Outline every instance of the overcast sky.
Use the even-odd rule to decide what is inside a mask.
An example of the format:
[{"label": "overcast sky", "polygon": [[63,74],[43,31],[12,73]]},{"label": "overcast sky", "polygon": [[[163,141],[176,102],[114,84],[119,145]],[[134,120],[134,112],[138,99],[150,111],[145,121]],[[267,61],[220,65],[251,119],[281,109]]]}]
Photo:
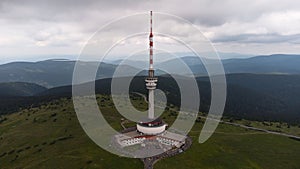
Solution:
[{"label": "overcast sky", "polygon": [[[151,10],[158,12],[168,13],[179,16],[195,24],[212,43],[218,51],[225,52],[231,52],[257,55],[262,54],[285,53],[296,53],[300,54],[300,1],[294,0],[286,0],[282,1],[270,0],[190,0],[110,0],[103,1],[98,0],[0,0],[0,63],[17,60],[41,60],[60,55],[74,59],[79,54],[85,43],[98,29],[112,20],[128,15]],[[125,32],[127,27],[133,29],[132,24],[124,25]]]}]

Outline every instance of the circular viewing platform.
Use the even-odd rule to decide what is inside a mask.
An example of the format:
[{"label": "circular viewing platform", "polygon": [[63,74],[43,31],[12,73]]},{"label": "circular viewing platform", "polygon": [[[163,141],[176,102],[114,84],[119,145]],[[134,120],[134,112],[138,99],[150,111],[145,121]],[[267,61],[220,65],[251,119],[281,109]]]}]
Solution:
[{"label": "circular viewing platform", "polygon": [[157,82],[158,80],[158,78],[154,77],[148,77],[144,80],[147,82]]},{"label": "circular viewing platform", "polygon": [[156,135],[161,133],[165,131],[167,126],[166,122],[165,124],[161,119],[155,119],[155,120],[148,122],[141,122],[137,124],[137,131],[144,134],[149,135]]}]

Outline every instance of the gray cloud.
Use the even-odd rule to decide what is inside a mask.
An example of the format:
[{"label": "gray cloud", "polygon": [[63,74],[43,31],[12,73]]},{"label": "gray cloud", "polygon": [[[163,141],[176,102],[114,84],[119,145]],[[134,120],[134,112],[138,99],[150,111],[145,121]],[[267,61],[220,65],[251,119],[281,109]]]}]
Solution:
[{"label": "gray cloud", "polygon": [[[29,53],[51,53],[60,52],[63,54],[78,53],[86,40],[100,27],[114,19],[139,12],[145,12],[150,10],[177,15],[186,19],[198,26],[200,30],[222,50],[233,52],[237,51],[237,45],[250,44],[271,44],[289,43],[295,45],[299,44],[300,35],[300,1],[290,0],[281,1],[265,0],[251,0],[253,1],[243,0],[239,1],[233,0],[226,0],[222,1],[214,0],[192,0],[188,1],[180,0],[152,0],[154,1],[143,0],[79,0],[0,0],[0,7],[0,45],[1,50],[0,57],[4,55],[20,55],[15,51],[25,51]],[[124,25],[119,28],[123,31],[135,28],[139,23]],[[255,46],[253,52],[265,51],[261,45],[261,51]],[[22,48],[27,50],[10,50],[13,48]],[[281,50],[289,50],[288,45]],[[293,46],[294,51],[298,48]],[[57,46],[61,49],[56,50]]]},{"label": "gray cloud", "polygon": [[214,39],[211,40],[214,42],[231,42],[250,43],[281,43],[288,42],[296,44],[299,44],[300,42],[300,34],[288,35],[282,35],[274,33],[272,34],[242,34],[231,36],[224,36]]},{"label": "gray cloud", "polygon": [[130,0],[99,0],[36,0],[1,0],[0,5],[1,17],[5,19],[35,19],[45,21],[83,21],[94,15],[101,18],[108,18],[130,14],[140,11],[146,11],[150,9],[162,12],[165,12],[181,16],[193,22],[209,26],[217,26],[233,20],[250,22],[256,19],[265,13],[275,12],[289,10],[300,10],[300,2],[292,0],[280,1],[275,3],[271,0],[260,1],[258,0],[252,1],[240,0],[242,1],[230,0],[225,0],[221,2],[216,0],[202,0],[204,1],[194,0],[187,1],[179,0],[158,0],[152,1],[140,0],[136,1]]}]

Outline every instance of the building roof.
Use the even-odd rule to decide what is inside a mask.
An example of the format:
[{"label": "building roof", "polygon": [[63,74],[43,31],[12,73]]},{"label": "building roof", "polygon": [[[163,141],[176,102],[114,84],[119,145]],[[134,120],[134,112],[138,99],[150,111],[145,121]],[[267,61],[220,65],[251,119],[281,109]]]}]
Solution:
[{"label": "building roof", "polygon": [[159,118],[158,118],[154,120],[149,122],[143,122],[137,123],[141,126],[148,127],[154,127],[163,126],[165,123]]}]

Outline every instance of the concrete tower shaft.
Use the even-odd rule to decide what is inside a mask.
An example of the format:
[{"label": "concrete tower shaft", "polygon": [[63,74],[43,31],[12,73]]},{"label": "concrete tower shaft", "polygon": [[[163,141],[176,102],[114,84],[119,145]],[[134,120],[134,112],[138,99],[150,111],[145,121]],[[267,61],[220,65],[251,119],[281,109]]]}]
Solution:
[{"label": "concrete tower shaft", "polygon": [[149,44],[149,65],[148,78],[144,81],[146,81],[146,87],[149,91],[148,100],[148,118],[150,119],[154,119],[154,91],[156,88],[156,82],[158,81],[156,77],[154,77],[153,57],[153,41],[152,24],[152,11],[150,11],[150,27]]}]

